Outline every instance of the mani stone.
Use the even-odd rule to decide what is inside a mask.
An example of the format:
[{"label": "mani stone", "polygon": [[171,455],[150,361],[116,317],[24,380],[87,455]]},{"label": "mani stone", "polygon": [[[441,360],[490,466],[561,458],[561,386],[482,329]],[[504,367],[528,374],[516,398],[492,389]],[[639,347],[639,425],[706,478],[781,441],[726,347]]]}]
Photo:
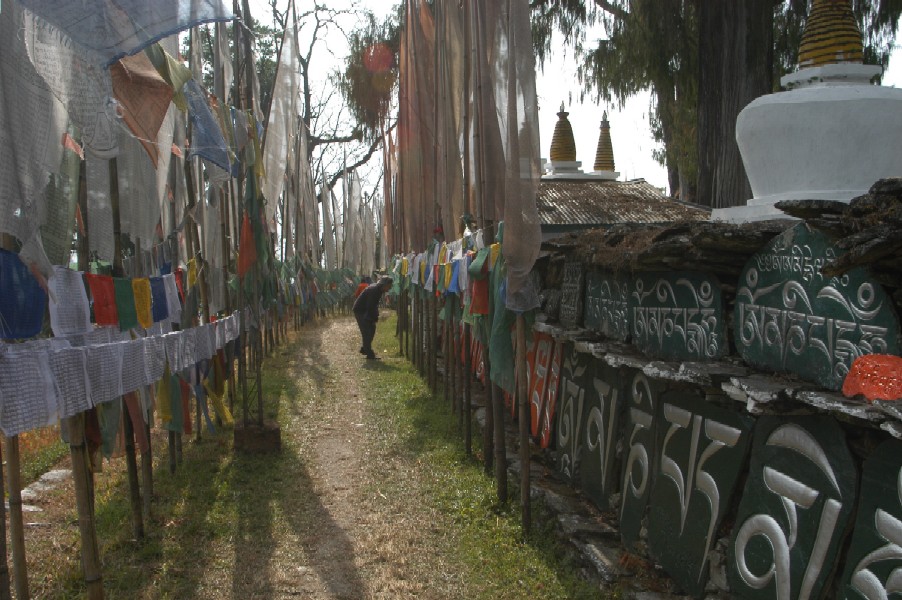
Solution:
[{"label": "mani stone", "polygon": [[716,542],[721,523],[730,512],[739,477],[744,468],[752,435],[753,419],[738,412],[713,405],[697,395],[682,391],[667,393],[662,397],[658,428],[658,469],[650,500],[649,531],[648,542],[651,555],[678,583],[682,589],[697,597],[703,596],[711,569],[707,559]]},{"label": "mani stone", "polygon": [[900,349],[900,326],[891,301],[881,286],[870,278],[862,268],[856,268],[839,277],[826,277],[821,270],[844,252],[830,243],[824,234],[801,223],[776,237],[748,262],[737,285],[734,314],[734,340],[739,353],[746,362],[759,369],[793,373],[830,390],[839,390],[855,358],[866,353],[898,354]]},{"label": "mani stone", "polygon": [[902,442],[895,440],[886,440],[863,464],[862,485],[858,505],[858,511],[850,547],[845,560],[845,568],[842,578],[841,596],[850,600],[888,597],[891,588],[895,589],[894,573],[902,567],[902,552],[899,548],[902,541],[902,451]]},{"label": "mani stone", "polygon": [[835,574],[837,559],[856,501],[858,472],[845,440],[844,432],[833,418],[828,416],[779,417],[767,416],[758,419],[754,431],[749,472],[732,530],[729,550],[728,571],[731,593],[742,598],[760,600],[776,598],[819,598],[829,588]]}]

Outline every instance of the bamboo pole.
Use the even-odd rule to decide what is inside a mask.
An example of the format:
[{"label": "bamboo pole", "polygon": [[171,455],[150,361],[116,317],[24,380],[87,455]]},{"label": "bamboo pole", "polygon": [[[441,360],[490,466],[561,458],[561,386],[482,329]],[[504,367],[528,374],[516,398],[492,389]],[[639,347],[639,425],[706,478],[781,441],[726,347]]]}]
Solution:
[{"label": "bamboo pole", "polygon": [[[449,348],[449,336],[450,330],[448,316],[446,313],[446,318],[443,320],[441,328],[442,334],[442,339],[443,367],[444,371],[443,378],[443,394],[445,403],[450,404],[453,412],[454,407],[451,396],[451,384],[449,358],[450,353]],[[448,308],[447,299],[445,299],[445,308]]]},{"label": "bamboo pole", "polygon": [[[10,573],[7,558],[7,530],[5,508],[4,506],[2,518],[0,518],[0,600],[11,600]],[[0,498],[5,497],[5,479],[2,468],[0,468]],[[0,445],[0,464],[3,463],[2,445]]]},{"label": "bamboo pole", "polygon": [[[144,520],[149,522],[151,517],[151,506],[153,491],[153,473],[152,450],[149,419],[143,412],[145,435],[148,442],[146,451],[141,451],[141,484],[143,487],[144,493],[142,497],[143,503],[142,507]],[[144,276],[148,275],[143,266],[143,261],[140,260],[138,276]],[[137,252],[140,252],[141,245],[140,238],[136,238],[136,244]],[[150,394],[150,386],[145,387],[145,393]],[[126,409],[126,416],[130,415]]]},{"label": "bamboo pole", "polygon": [[[134,442],[134,433],[124,401],[120,396],[119,401],[126,418],[126,425],[124,429],[126,462],[129,485],[129,496],[132,513],[133,529],[136,539],[142,539],[144,530],[142,504],[138,482],[137,463]],[[114,240],[113,275],[117,277],[124,277],[122,261],[120,203],[118,180],[118,168],[117,157],[109,158],[110,193],[111,205],[113,216]]]},{"label": "bamboo pole", "polygon": [[[76,485],[75,489],[78,512],[78,519],[81,541],[81,559],[88,600],[102,600],[104,596],[100,555],[96,535],[94,516],[92,490],[84,485]],[[70,454],[72,458],[73,477],[76,483],[87,480],[91,476],[87,446],[85,440],[85,412],[67,419],[69,431]]]},{"label": "bamboo pole", "polygon": [[494,458],[495,447],[494,440],[495,431],[494,424],[495,419],[493,395],[493,387],[489,378],[490,368],[490,359],[488,355],[487,347],[483,347],[483,358],[485,383],[483,387],[484,393],[484,417],[483,440],[483,452],[484,470],[487,475],[493,475],[495,461]]},{"label": "bamboo pole", "polygon": [[[81,562],[88,600],[102,600],[103,592],[101,560],[96,535],[92,478],[90,459],[84,433],[85,412],[63,420],[62,426],[68,431],[68,436],[79,525]],[[78,232],[77,257],[79,270],[87,272],[89,265],[88,214],[87,205],[86,165],[83,160],[80,167],[78,203],[84,229]],[[9,598],[9,578],[5,560],[5,531],[0,534],[4,547],[0,551],[4,557],[2,564],[3,571],[0,575],[0,599],[5,600]]]},{"label": "bamboo pole", "polygon": [[16,595],[18,600],[28,600],[30,596],[27,573],[21,491],[22,487],[21,479],[19,441],[18,436],[5,437],[7,472],[7,477],[9,488],[9,520],[10,538],[13,561],[13,578]]},{"label": "bamboo pole", "polygon": [[522,314],[518,314],[516,318],[516,356],[518,413],[519,433],[520,485],[521,508],[522,507],[521,522],[524,536],[529,534],[531,524],[530,471],[529,426],[530,412],[528,406],[526,347],[525,331],[526,327],[524,318]]},{"label": "bamboo pole", "polygon": [[[472,72],[471,65],[471,33],[470,0],[463,0],[464,20],[464,93],[463,114],[464,132],[463,136],[464,150],[463,166],[464,174],[464,183],[463,187],[465,211],[471,215],[474,211],[471,205],[471,173],[470,116],[470,92]],[[470,323],[464,323],[464,350],[463,379],[465,448],[468,456],[472,455],[472,408],[471,385],[473,376],[471,350],[471,327]]]},{"label": "bamboo pole", "polygon": [[505,431],[504,414],[504,401],[502,389],[494,383],[490,383],[492,400],[494,439],[494,468],[498,501],[502,504],[506,503],[508,499],[507,464]]},{"label": "bamboo pole", "polygon": [[465,322],[464,327],[463,343],[464,357],[463,369],[464,409],[465,418],[464,425],[465,449],[467,456],[472,456],[472,388],[471,390],[473,376],[471,350],[471,325]]}]

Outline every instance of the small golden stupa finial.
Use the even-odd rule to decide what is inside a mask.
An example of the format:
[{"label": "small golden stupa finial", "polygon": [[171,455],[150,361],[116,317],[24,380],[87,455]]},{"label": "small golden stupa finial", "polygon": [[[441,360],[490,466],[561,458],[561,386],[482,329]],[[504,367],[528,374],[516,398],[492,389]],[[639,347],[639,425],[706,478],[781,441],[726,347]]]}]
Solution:
[{"label": "small golden stupa finial", "polygon": [[804,31],[799,51],[799,69],[841,63],[863,63],[862,35],[854,16],[850,0],[814,0]]},{"label": "small golden stupa finial", "polygon": [[607,112],[605,111],[601,122],[595,160],[593,168],[594,171],[604,171],[615,172],[615,164]]},{"label": "small golden stupa finial", "polygon": [[572,162],[576,161],[576,152],[574,136],[571,125],[567,118],[569,114],[565,110],[563,101],[559,112],[557,113],[558,119],[553,133],[550,152],[550,160],[553,162]]}]

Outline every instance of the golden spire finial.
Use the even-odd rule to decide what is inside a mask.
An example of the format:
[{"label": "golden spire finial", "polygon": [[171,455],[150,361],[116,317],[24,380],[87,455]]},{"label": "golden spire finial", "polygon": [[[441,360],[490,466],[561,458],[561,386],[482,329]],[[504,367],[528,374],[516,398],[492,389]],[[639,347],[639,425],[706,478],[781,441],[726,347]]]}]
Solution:
[{"label": "golden spire finial", "polygon": [[576,152],[574,136],[571,125],[567,118],[569,113],[565,111],[563,101],[560,110],[557,114],[559,118],[555,126],[552,138],[550,154],[550,160],[553,162],[572,162],[576,161]]},{"label": "golden spire finial", "polygon": [[613,151],[607,112],[605,111],[601,122],[595,160],[593,168],[594,171],[604,171],[615,172],[615,165]]},{"label": "golden spire finial", "polygon": [[804,31],[799,51],[799,69],[839,63],[863,63],[862,37],[849,0],[814,0]]}]

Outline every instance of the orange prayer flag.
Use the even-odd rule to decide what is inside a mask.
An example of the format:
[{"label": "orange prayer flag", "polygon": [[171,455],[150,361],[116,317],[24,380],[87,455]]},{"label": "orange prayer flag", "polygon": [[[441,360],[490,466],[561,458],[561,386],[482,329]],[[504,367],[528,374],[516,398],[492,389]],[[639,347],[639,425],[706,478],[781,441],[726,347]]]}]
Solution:
[{"label": "orange prayer flag", "polygon": [[243,219],[241,228],[237,269],[239,278],[243,278],[256,261],[257,257],[254,233],[247,213],[245,213]]}]

